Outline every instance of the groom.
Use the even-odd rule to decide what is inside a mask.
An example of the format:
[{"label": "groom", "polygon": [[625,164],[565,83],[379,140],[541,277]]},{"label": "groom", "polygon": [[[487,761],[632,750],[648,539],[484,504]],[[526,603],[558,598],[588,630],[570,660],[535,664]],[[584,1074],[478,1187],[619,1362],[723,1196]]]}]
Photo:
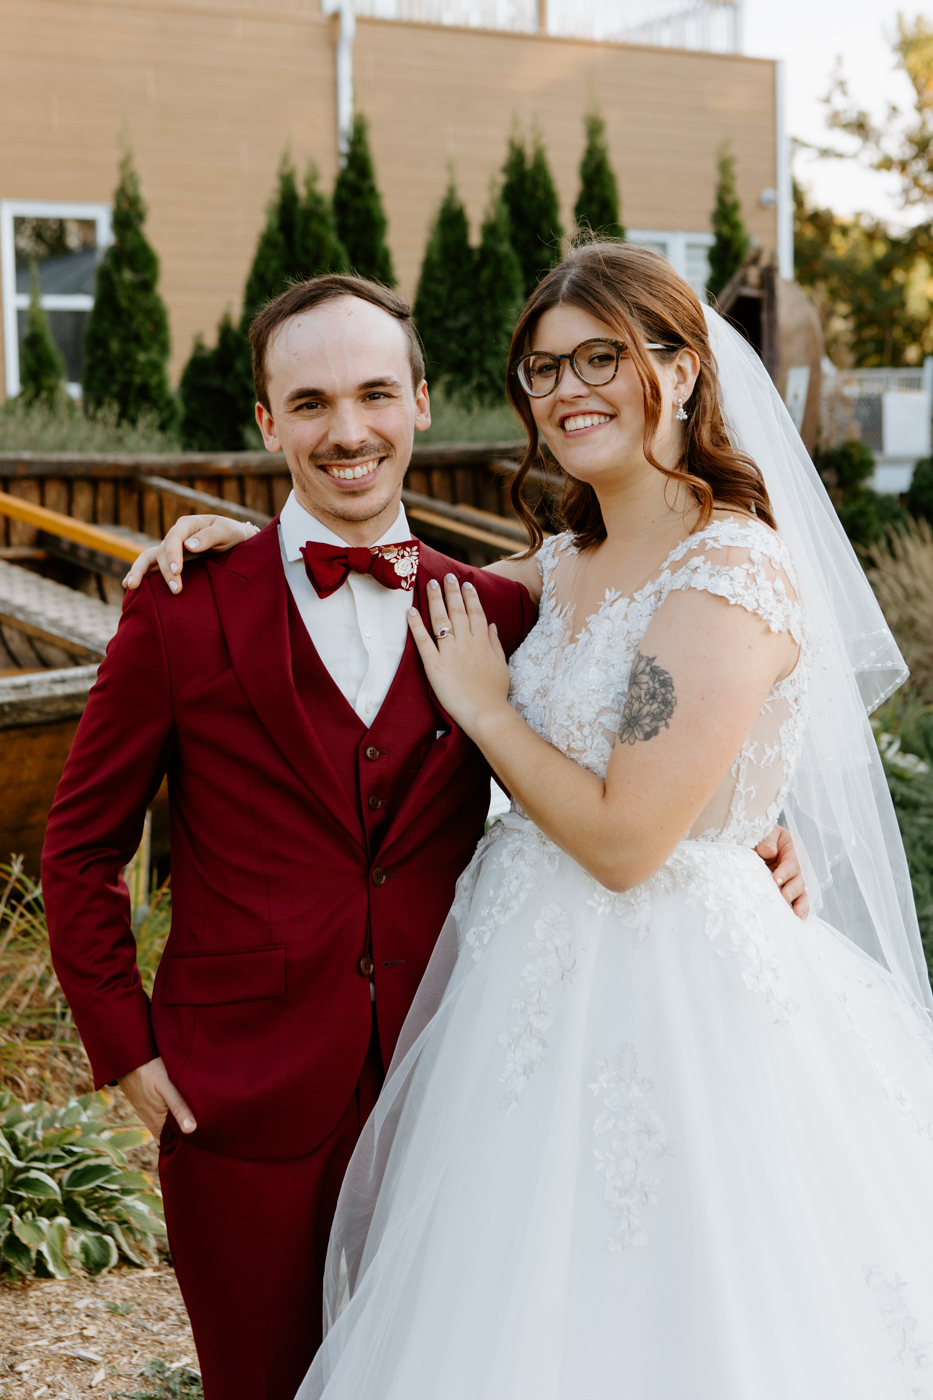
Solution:
[{"label": "groom", "polygon": [[[341,1179],[464,868],[483,829],[490,780],[486,763],[433,699],[406,624],[412,601],[427,621],[427,583],[450,572],[473,582],[508,654],[535,621],[526,589],[506,578],[468,568],[411,539],[399,498],[415,432],[431,422],[422,359],[407,305],[391,291],[353,277],[329,276],[293,287],[259,313],[251,331],[260,428],[271,451],[283,450],[295,485],[278,521],[229,553],[189,563],[174,598],[157,573],[127,596],[121,623],[92,691],[48,823],[42,878],[54,961],[100,1085],[117,1081],[160,1140],[160,1171],[173,1259],[196,1339],[207,1400],[291,1400],[320,1340],[323,1258]],[[139,982],[127,892],[119,872],[138,846],[145,809],[167,773],[171,800],[173,922],[150,1002]]]}]

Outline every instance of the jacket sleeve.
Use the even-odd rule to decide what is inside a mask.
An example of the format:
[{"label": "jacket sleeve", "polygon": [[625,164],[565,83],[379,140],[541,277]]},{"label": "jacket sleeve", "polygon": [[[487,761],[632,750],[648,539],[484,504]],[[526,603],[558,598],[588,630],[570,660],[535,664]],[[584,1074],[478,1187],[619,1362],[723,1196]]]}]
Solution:
[{"label": "jacket sleeve", "polygon": [[117,633],[110,644],[87,703],[49,815],[42,859],[42,881],[53,962],[91,1062],[97,1087],[115,1080],[159,1054],[151,1030],[149,1002],[141,983],[132,928],[129,895],[120,871],[139,847],[146,811],[162,780],[174,740],[174,718],[166,650],[151,584],[147,579],[137,593],[128,594]]}]

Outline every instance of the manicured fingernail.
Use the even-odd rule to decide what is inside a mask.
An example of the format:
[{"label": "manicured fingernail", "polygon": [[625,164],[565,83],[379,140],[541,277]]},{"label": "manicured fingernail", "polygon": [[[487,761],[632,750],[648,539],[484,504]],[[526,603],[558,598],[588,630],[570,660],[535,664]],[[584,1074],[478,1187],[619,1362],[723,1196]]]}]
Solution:
[{"label": "manicured fingernail", "polygon": [[187,547],[191,549],[198,549],[200,542],[198,538],[192,538],[187,541]]},{"label": "manicured fingernail", "polygon": [[169,586],[173,592],[177,591],[178,583],[174,580],[169,580]]},{"label": "manicured fingernail", "polygon": [[183,1121],[182,1127],[185,1132],[190,1132],[194,1130],[196,1126],[195,1120],[191,1117],[186,1117]]},{"label": "manicured fingernail", "polygon": [[468,590],[475,591],[474,586],[468,581],[463,583],[463,587],[464,591]]},{"label": "manicured fingernail", "polygon": [[408,609],[408,615],[413,617],[419,616],[416,608],[413,607]]},{"label": "manicured fingernail", "polygon": [[448,573],[445,577],[445,581],[449,583],[457,583],[456,576],[452,573]]},{"label": "manicured fingernail", "polygon": [[127,586],[132,578],[132,573],[126,575],[122,581],[123,586]]},{"label": "manicured fingernail", "polygon": [[173,574],[177,573],[177,565],[171,562],[170,569]]},{"label": "manicured fingernail", "polygon": [[429,582],[428,587],[433,590],[438,590],[440,585],[437,580],[431,579]]}]

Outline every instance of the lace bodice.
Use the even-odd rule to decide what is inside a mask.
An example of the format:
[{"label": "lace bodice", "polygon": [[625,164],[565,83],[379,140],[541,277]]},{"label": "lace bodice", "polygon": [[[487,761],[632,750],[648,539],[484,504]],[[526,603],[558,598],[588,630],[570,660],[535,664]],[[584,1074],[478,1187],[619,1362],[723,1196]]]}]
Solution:
[{"label": "lace bodice", "polygon": [[559,603],[554,574],[561,557],[574,549],[569,534],[554,536],[542,546],[537,557],[543,585],[538,623],[511,658],[511,703],[539,735],[579,763],[603,778],[621,721],[632,663],[652,618],[672,591],[690,589],[709,592],[762,617],[774,632],[789,632],[800,645],[800,657],[792,674],[774,685],[732,768],[687,835],[691,839],[754,846],[775,826],[790,782],[806,722],[809,656],[803,612],[797,596],[792,560],[781,539],[757,520],[718,519],[679,544],[664,562],[657,577],[629,597],[611,589],[574,638],[573,609]]}]

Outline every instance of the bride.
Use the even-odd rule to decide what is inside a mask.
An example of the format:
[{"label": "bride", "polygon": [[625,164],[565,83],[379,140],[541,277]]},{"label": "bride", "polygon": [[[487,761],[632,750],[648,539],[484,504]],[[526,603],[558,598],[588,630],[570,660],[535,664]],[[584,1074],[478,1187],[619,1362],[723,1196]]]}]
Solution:
[{"label": "bride", "polygon": [[[933,1040],[930,998],[902,850],[865,712],[904,678],[895,646],[792,426],[759,361],[659,256],[623,244],[577,248],[534,291],[515,330],[510,394],[529,431],[528,467],[542,439],[568,475],[564,532],[544,542],[533,521],[534,553],[517,568],[541,599],[540,621],[507,666],[474,592],[434,591],[431,638],[415,612],[409,620],[439,702],[481,748],[514,800],[477,849],[406,1027],[385,1088],[348,1171],[330,1247],[328,1332],[298,1400],[878,1400],[933,1395]],[[797,921],[753,851],[784,810],[831,922]]]},{"label": "bride", "polygon": [[[540,620],[507,665],[474,593],[450,580],[431,599],[432,637],[415,612],[408,619],[438,701],[482,750],[512,797],[511,811],[490,828],[467,871],[344,1183],[328,1259],[326,1338],[297,1396],[308,1400],[933,1400],[933,1008],[903,851],[867,716],[906,676],[899,653],[789,418],[757,357],[657,254],[604,242],[575,249],[532,293],[514,335],[509,391],[530,438],[514,497],[533,538],[527,557],[498,564],[540,598]],[[823,914],[799,923],[753,849],[784,814]],[[563,532],[546,540],[517,495],[542,441],[564,469]]]}]

